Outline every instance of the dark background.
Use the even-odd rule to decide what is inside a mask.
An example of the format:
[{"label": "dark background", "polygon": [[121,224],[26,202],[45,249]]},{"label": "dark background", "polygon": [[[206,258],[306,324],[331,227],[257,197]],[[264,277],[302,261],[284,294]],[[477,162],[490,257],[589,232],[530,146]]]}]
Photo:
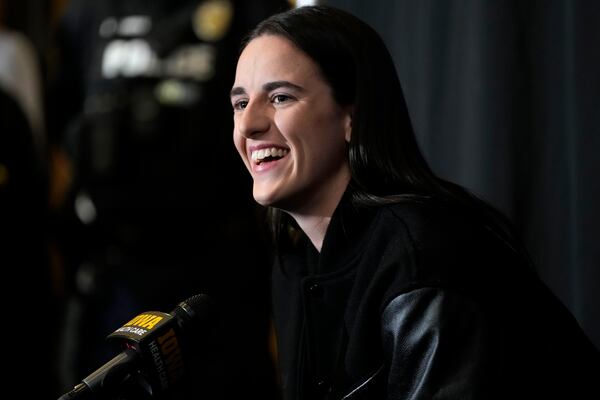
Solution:
[{"label": "dark background", "polygon": [[427,159],[439,175],[464,185],[505,212],[517,226],[544,280],[573,313],[595,344],[600,348],[600,178],[600,21],[600,3],[590,0],[504,0],[500,1],[470,0],[463,1],[415,0],[333,0],[325,2],[352,12],[370,23],[384,38],[395,60],[417,136]]}]

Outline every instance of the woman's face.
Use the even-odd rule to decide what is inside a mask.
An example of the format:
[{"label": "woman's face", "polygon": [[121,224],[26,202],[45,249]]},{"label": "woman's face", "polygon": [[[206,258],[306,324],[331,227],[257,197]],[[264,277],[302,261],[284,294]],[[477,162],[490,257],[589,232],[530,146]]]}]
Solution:
[{"label": "woman's face", "polygon": [[350,139],[351,119],[351,108],[337,105],[330,87],[321,76],[318,66],[306,55],[285,38],[273,35],[264,35],[252,40],[243,51],[239,59],[231,97],[234,113],[234,143],[241,157],[254,179],[253,194],[256,201],[262,205],[276,207],[294,213],[314,213],[325,207],[335,206],[350,180],[349,168],[346,158],[346,141]]}]

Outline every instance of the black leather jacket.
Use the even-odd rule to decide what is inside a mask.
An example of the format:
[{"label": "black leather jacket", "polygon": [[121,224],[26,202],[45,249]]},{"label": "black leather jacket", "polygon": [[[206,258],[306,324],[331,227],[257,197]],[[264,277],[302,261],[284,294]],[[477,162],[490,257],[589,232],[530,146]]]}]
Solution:
[{"label": "black leather jacket", "polygon": [[398,204],[391,206],[357,209],[344,200],[333,215],[320,255],[305,237],[291,250],[281,254],[273,270],[273,298],[282,388],[285,399],[504,399],[560,397],[572,399],[583,398],[582,393],[598,393],[592,378],[600,378],[599,353],[584,335],[573,317],[542,283],[527,262],[494,234],[469,216],[434,204]]}]

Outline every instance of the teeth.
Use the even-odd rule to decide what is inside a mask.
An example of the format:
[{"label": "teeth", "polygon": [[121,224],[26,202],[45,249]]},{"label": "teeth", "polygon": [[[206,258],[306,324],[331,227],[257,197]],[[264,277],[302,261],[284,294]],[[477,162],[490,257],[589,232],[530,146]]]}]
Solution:
[{"label": "teeth", "polygon": [[264,159],[267,157],[282,157],[288,153],[288,150],[279,148],[272,147],[272,148],[261,149],[256,151],[253,151],[251,155],[251,159],[256,162],[260,163]]}]

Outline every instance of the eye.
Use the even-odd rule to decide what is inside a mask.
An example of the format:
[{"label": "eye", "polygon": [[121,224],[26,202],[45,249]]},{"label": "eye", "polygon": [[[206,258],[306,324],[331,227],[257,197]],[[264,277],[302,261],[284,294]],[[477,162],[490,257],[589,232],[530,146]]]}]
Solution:
[{"label": "eye", "polygon": [[279,104],[284,103],[291,100],[292,98],[293,97],[283,94],[277,94],[273,96],[272,95],[271,101],[276,104]]},{"label": "eye", "polygon": [[234,111],[240,111],[246,108],[248,101],[244,99],[240,99],[233,102],[232,106]]}]

